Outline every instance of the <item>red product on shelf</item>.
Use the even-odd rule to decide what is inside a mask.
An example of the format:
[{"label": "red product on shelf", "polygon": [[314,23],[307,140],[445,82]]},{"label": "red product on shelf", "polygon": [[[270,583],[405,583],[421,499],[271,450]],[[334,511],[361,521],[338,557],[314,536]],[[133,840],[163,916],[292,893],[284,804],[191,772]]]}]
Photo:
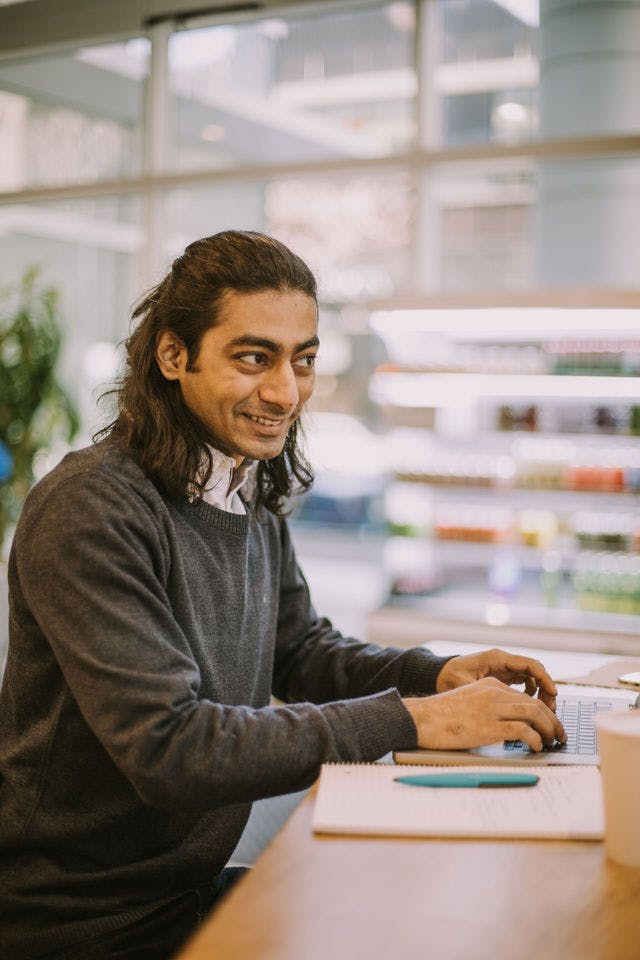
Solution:
[{"label": "red product on shelf", "polygon": [[584,491],[620,492],[624,490],[624,469],[620,466],[605,466],[580,464],[567,467],[564,473],[564,484],[567,489]]}]

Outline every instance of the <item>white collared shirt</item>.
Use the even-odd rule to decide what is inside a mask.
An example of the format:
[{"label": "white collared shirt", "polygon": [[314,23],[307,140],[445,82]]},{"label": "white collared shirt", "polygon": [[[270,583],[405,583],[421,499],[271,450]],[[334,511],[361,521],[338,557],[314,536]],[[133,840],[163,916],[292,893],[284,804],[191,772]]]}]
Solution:
[{"label": "white collared shirt", "polygon": [[207,486],[204,490],[202,496],[202,500],[224,511],[242,515],[246,512],[245,507],[239,495],[240,489],[244,487],[245,500],[251,497],[255,483],[255,476],[257,469],[257,461],[245,459],[237,468],[235,460],[210,445],[209,447],[213,462],[213,470]]}]

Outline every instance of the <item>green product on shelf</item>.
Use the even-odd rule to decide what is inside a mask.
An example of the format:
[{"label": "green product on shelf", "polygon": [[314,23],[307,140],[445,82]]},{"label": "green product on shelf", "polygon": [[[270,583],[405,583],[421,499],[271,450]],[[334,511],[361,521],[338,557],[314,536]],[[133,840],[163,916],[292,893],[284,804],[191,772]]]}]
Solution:
[{"label": "green product on shelf", "polygon": [[543,570],[540,576],[540,582],[544,598],[545,605],[548,607],[553,607],[557,606],[560,586],[562,577],[559,570],[554,571],[550,570]]},{"label": "green product on shelf", "polygon": [[578,607],[583,610],[636,616],[640,613],[640,558],[633,555],[619,555],[603,553],[589,557],[585,556],[580,558],[572,577]]},{"label": "green product on shelf", "polygon": [[425,529],[416,525],[411,524],[388,521],[387,525],[389,533],[394,536],[414,538],[424,537],[426,533]]}]

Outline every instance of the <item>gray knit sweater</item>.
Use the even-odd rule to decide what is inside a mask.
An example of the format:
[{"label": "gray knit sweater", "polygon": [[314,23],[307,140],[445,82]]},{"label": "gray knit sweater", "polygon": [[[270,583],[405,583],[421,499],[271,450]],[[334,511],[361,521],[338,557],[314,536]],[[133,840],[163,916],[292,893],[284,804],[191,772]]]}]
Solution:
[{"label": "gray knit sweater", "polygon": [[[443,661],[422,650],[381,649],[346,639],[313,612],[306,583],[297,566],[286,523],[263,510],[234,515],[205,504],[166,500],[126,454],[109,441],[70,455],[31,492],[20,519],[10,559],[10,647],[0,702],[0,887],[2,910],[0,941],[2,958],[29,957],[113,929],[138,917],[211,878],[224,867],[241,834],[253,800],[304,788],[313,782],[323,761],[372,761],[394,748],[414,748],[417,734],[399,694],[432,692]],[[270,707],[271,693],[288,705]]]}]

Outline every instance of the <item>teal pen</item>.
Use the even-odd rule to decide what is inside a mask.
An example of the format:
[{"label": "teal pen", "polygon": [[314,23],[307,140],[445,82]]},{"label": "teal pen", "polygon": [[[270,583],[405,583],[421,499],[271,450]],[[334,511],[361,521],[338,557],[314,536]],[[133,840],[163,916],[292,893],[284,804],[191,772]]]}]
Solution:
[{"label": "teal pen", "polygon": [[535,785],[539,779],[538,775],[526,773],[473,773],[460,772],[454,773],[414,775],[402,776],[395,778],[395,782],[416,786],[439,787],[506,787],[531,786]]}]

